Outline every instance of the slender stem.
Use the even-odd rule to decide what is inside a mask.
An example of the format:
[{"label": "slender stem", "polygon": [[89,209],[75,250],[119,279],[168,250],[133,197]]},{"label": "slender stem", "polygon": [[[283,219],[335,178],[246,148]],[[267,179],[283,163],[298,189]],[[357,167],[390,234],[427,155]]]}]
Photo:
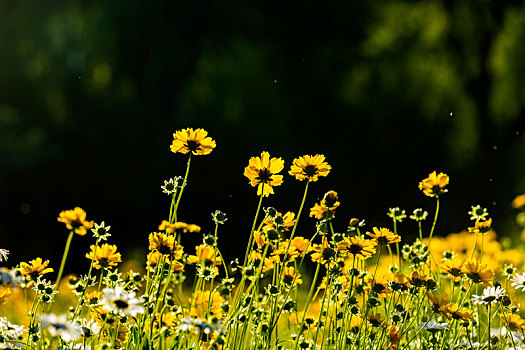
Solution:
[{"label": "slender stem", "polygon": [[177,213],[180,201],[185,187],[186,187],[186,183],[188,176],[191,162],[192,154],[193,153],[190,153],[187,164],[184,180],[181,188],[178,195],[173,214],[173,217],[174,221],[169,223],[172,223],[177,221]]},{"label": "slender stem", "polygon": [[437,198],[436,206],[435,215],[431,230],[429,236],[429,241],[428,246],[430,247],[431,240],[433,235],[439,212],[440,204],[439,196],[435,197]]},{"label": "slender stem", "polygon": [[256,224],[259,214],[264,194],[264,183],[261,190],[261,194],[259,200],[258,206],[256,212],[256,214],[253,221],[248,244],[243,264],[243,267],[246,267],[248,256],[252,248],[253,233],[255,229]]},{"label": "slender stem", "polygon": [[62,259],[57,278],[56,283],[54,288],[55,290],[58,288],[63,272],[71,242],[74,234],[74,230],[72,230],[69,235],[67,240]]}]

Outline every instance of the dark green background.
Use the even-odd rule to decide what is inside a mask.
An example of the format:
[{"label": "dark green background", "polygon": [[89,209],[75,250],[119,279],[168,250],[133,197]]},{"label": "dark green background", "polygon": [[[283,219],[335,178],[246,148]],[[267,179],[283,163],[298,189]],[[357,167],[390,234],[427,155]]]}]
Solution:
[{"label": "dark green background", "polygon": [[[10,264],[38,256],[50,259],[57,270],[67,234],[65,227],[56,221],[59,211],[81,205],[90,219],[112,225],[112,241],[129,257],[144,258],[148,236],[169,213],[169,198],[159,190],[164,179],[184,173],[186,157],[169,151],[173,131],[187,127],[204,127],[217,142],[217,149],[209,156],[195,157],[179,218],[200,225],[207,231],[212,229],[210,212],[221,208],[230,218],[220,231],[220,243],[229,257],[242,255],[257,203],[257,196],[242,173],[250,157],[266,150],[285,159],[287,168],[296,155],[324,153],[334,172],[313,185],[306,205],[309,209],[329,188],[338,191],[342,202],[337,219],[338,230],[344,230],[349,217],[366,218],[369,225],[390,225],[385,213],[393,205],[410,211],[421,206],[433,213],[434,201],[418,192],[417,183],[435,169],[451,175],[450,193],[443,197],[442,218],[437,227],[438,235],[461,230],[469,225],[467,212],[473,203],[487,207],[495,220],[494,225],[501,236],[518,235],[510,200],[525,189],[525,7],[521,1],[361,1],[294,2],[272,1],[85,1],[0,1],[0,248],[11,249]],[[297,211],[304,186],[286,175],[285,182],[263,205],[275,205],[280,211]],[[82,261],[91,239],[86,236],[74,238],[70,261]],[[408,220],[399,227],[402,235],[410,242],[417,226]],[[315,221],[305,216],[298,233],[310,237]]]}]

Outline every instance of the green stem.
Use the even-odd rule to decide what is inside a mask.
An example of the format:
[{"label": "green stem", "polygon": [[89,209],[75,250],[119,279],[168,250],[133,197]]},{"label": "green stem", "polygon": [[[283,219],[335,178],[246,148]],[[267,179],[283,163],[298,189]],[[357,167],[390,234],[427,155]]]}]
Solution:
[{"label": "green stem", "polygon": [[55,290],[58,288],[63,272],[71,242],[74,234],[74,230],[72,230],[69,235],[67,240],[62,259],[57,278],[56,283],[54,288]]},{"label": "green stem", "polygon": [[188,177],[191,161],[191,159],[192,153],[190,153],[187,164],[185,175],[182,186],[178,195],[173,214],[173,222],[170,221],[170,223],[176,222],[177,220],[177,213],[179,205],[184,189],[186,186],[186,182]]},{"label": "green stem", "polygon": [[243,268],[246,267],[247,260],[250,252],[251,252],[253,242],[253,234],[259,214],[264,194],[264,182],[262,185],[261,194],[259,200],[258,206],[257,208],[255,217],[253,221],[248,244],[243,264]]},{"label": "green stem", "polygon": [[439,212],[440,205],[439,196],[437,196],[436,208],[435,215],[431,230],[429,236],[429,241],[428,245],[430,249],[430,245],[431,241],[434,231],[438,216]]}]

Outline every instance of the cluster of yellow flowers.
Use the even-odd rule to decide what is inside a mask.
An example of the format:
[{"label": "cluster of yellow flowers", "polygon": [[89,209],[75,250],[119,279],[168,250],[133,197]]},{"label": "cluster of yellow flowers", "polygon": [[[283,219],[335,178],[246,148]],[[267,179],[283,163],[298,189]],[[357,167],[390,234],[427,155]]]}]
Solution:
[{"label": "cluster of yellow flowers", "polygon": [[[333,170],[323,155],[304,155],[293,160],[288,174],[306,183],[298,211],[281,212],[272,207],[262,209],[263,199],[274,193],[274,188],[283,184],[284,160],[264,152],[250,159],[243,172],[252,187],[256,187],[259,200],[251,229],[246,231],[247,245],[243,260],[226,261],[219,248],[220,228],[227,220],[226,214],[216,210],[212,215],[214,227],[211,231],[180,221],[178,212],[193,156],[210,154],[217,145],[205,130],[188,128],[174,132],[170,151],[187,155],[188,161],[184,177],[175,177],[164,182],[163,191],[171,197],[169,217],[144,239],[148,246],[144,266],[126,267],[116,245],[107,243],[110,227],[87,220],[86,212],[79,207],[61,212],[58,218],[69,231],[56,282],[45,279],[54,271],[49,261],[39,257],[10,269],[2,268],[0,278],[0,310],[11,310],[10,318],[20,325],[0,316],[0,348],[61,349],[329,349],[486,349],[525,348],[525,321],[521,307],[525,285],[524,259],[525,245],[497,239],[488,210],[474,205],[468,214],[473,223],[460,233],[434,237],[441,198],[447,191],[450,176],[434,171],[419,183],[419,189],[436,202],[433,221],[427,226],[428,212],[418,207],[410,217],[420,236],[411,244],[401,232],[410,230],[401,222],[408,217],[401,208],[391,208],[388,213],[391,223],[365,230],[365,220],[351,218],[347,227],[337,230],[334,220],[341,205],[338,193],[331,190],[309,209],[309,216],[317,221],[310,235],[296,235],[301,215],[308,201],[308,187]],[[85,236],[90,230],[94,240],[85,256],[91,262],[87,274],[69,276],[59,288],[71,241],[75,235]],[[518,223],[525,231],[525,194],[515,198],[511,205],[517,210]],[[202,242],[187,251],[182,244],[186,234],[202,234]],[[8,251],[0,249],[0,261],[7,261]]]}]

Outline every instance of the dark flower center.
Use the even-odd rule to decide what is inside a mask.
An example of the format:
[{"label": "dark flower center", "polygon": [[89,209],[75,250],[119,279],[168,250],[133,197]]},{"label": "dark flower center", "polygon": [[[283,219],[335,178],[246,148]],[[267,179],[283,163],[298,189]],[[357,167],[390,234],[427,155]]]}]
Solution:
[{"label": "dark flower center", "polygon": [[362,246],[355,244],[353,244],[349,246],[348,249],[349,252],[354,255],[358,254],[362,252],[363,248]]},{"label": "dark flower center", "polygon": [[167,255],[171,253],[171,251],[170,247],[166,245],[160,244],[159,246],[158,244],[157,250],[158,250],[160,254]]},{"label": "dark flower center", "polygon": [[387,245],[389,243],[387,237],[385,236],[379,236],[381,237],[377,237],[377,243],[380,245]]},{"label": "dark flower center", "polygon": [[269,171],[270,170],[265,168],[260,170],[258,175],[257,178],[261,183],[266,183],[271,179],[272,173]]},{"label": "dark flower center", "polygon": [[200,143],[197,142],[192,140],[188,140],[187,143],[187,148],[191,151],[195,151],[200,147]]},{"label": "dark flower center", "polygon": [[317,174],[318,170],[316,166],[312,165],[308,165],[304,167],[303,170],[307,177],[311,177]]},{"label": "dark flower center", "polygon": [[114,299],[113,303],[117,308],[121,309],[125,309],[129,307],[129,305],[126,301],[119,299],[115,300]]}]

